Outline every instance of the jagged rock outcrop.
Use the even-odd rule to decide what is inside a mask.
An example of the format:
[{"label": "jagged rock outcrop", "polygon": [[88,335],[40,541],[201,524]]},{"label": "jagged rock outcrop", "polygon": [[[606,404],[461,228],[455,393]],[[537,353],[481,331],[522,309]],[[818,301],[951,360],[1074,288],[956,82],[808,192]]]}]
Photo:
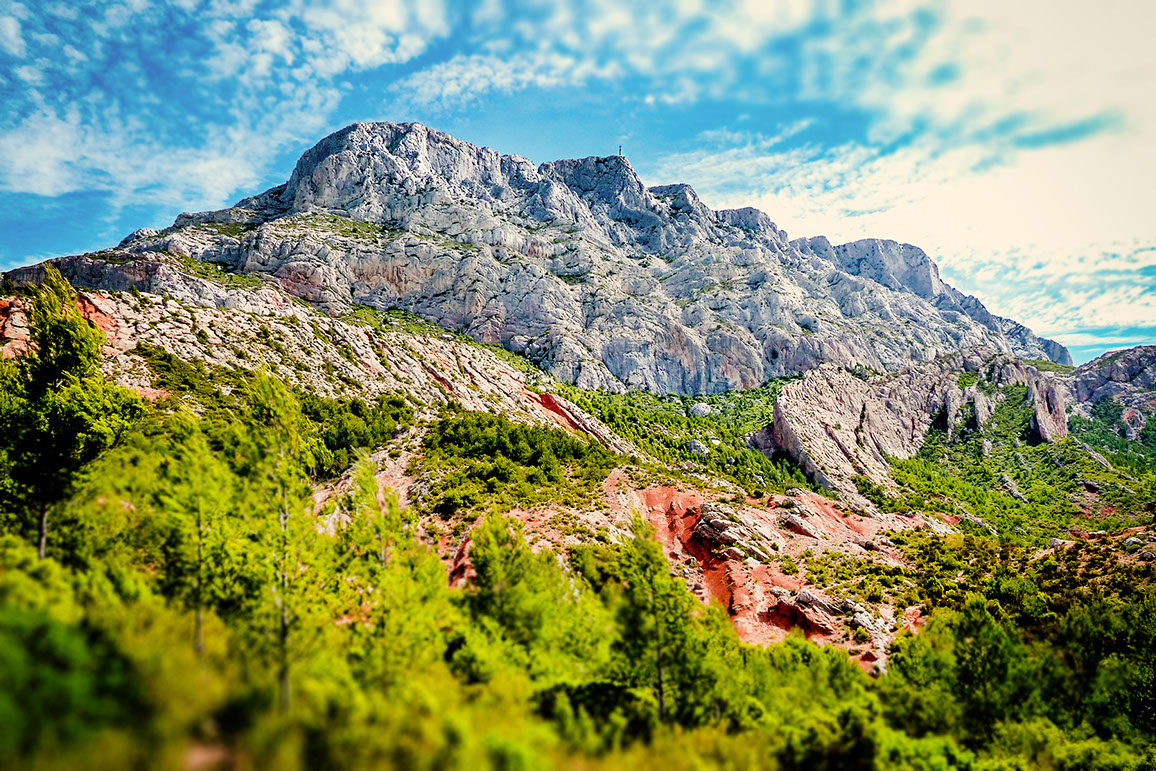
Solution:
[{"label": "jagged rock outcrop", "polygon": [[963,294],[941,280],[937,266],[924,251],[914,246],[889,240],[867,239],[833,247],[823,236],[791,242],[801,251],[823,257],[848,273],[868,279],[895,291],[908,291],[933,304],[946,319],[958,319],[962,314],[1007,340],[1012,354],[1021,358],[1037,358],[1071,366],[1072,360],[1068,350],[1054,341],[1037,337],[1026,327],[1014,321],[991,314],[977,297]]},{"label": "jagged rock outcrop", "polygon": [[1072,412],[1089,418],[1093,406],[1107,399],[1115,400],[1125,408],[1122,417],[1124,433],[1129,440],[1136,439],[1152,413],[1156,411],[1156,346],[1141,346],[1106,354],[1082,366],[1073,373],[1071,389],[1076,404]]},{"label": "jagged rock outcrop", "polygon": [[763,451],[784,453],[794,459],[813,480],[824,487],[858,499],[855,477],[865,477],[877,485],[892,487],[888,458],[910,458],[921,448],[928,431],[938,419],[950,433],[956,428],[964,407],[972,404],[976,424],[981,427],[992,414],[992,399],[973,383],[961,388],[960,373],[982,371],[986,380],[997,386],[1026,385],[1034,417],[1034,427],[1045,442],[1067,436],[1066,413],[1069,402],[1068,380],[991,350],[980,348],[957,353],[930,363],[913,365],[896,374],[863,380],[835,366],[824,365],[808,373],[802,380],[786,385],[776,401],[772,426],[754,441]]},{"label": "jagged rock outcrop", "polygon": [[[1019,356],[1067,361],[1066,350],[1003,318],[943,283],[932,260],[916,248],[878,240],[833,247],[823,238],[791,241],[766,215],[753,209],[711,211],[687,185],[643,186],[625,157],[589,158],[540,164],[472,145],[417,124],[361,123],[329,135],[300,158],[288,182],[222,211],[182,215],[166,231],[137,230],[114,249],[57,261],[68,279],[89,289],[150,291],[202,305],[245,304],[238,293],[223,293],[212,285],[181,284],[173,275],[209,263],[235,275],[265,280],[336,315],[356,304],[408,310],[442,326],[525,355],[558,379],[585,387],[698,394],[757,386],[772,376],[802,372],[824,363],[885,372],[979,345]],[[27,281],[28,270],[17,270],[10,277]]]}]

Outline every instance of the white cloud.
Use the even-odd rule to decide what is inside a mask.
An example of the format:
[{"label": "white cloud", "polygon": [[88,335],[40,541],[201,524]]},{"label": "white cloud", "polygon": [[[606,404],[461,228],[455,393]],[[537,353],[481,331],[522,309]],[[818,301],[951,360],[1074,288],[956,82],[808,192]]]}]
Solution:
[{"label": "white cloud", "polygon": [[615,69],[614,64],[602,66],[549,50],[542,50],[501,57],[486,54],[460,55],[414,75],[392,89],[396,93],[400,93],[405,101],[424,106],[440,107],[447,110],[460,108],[484,97],[489,92],[509,93],[529,87],[550,88],[581,83],[593,78],[609,77]]},{"label": "white cloud", "polygon": [[294,57],[293,46],[293,35],[290,29],[280,22],[275,20],[269,20],[253,19],[247,26],[253,36],[251,46],[261,51],[270,53],[278,57],[286,63],[292,63]]},{"label": "white cloud", "polygon": [[[342,98],[337,75],[412,59],[449,30],[442,3],[428,0],[388,0],[384,2],[289,0],[261,15],[255,0],[163,3],[152,0],[123,0],[99,6],[97,22],[84,21],[65,4],[30,12],[14,5],[0,7],[0,46],[8,50],[19,40],[31,63],[13,68],[12,75],[24,81],[23,91],[0,107],[0,191],[56,196],[78,190],[108,190],[114,205],[147,203],[200,209],[223,205],[240,192],[251,193],[273,159],[289,144],[317,138]],[[53,26],[65,25],[68,47],[61,52],[58,38],[47,34],[47,14],[54,15]],[[190,31],[173,44],[167,31],[184,23]]]},{"label": "white cloud", "polygon": [[32,64],[15,67],[12,74],[29,86],[42,86],[45,82],[45,76],[42,67]]},{"label": "white cloud", "polygon": [[0,135],[0,178],[18,180],[24,191],[47,196],[59,195],[74,189],[79,180],[71,164],[71,150],[78,141],[76,121],[62,120],[53,115],[42,114],[28,118],[15,128]]},{"label": "white cloud", "polygon": [[0,49],[14,57],[24,57],[26,48],[22,35],[20,22],[16,17],[9,15],[0,16]]},{"label": "white cloud", "polygon": [[[813,21],[834,18],[837,10],[829,0],[737,0],[725,3],[707,3],[696,0],[660,0],[648,3],[623,3],[618,0],[568,0],[546,4],[513,4],[505,9],[492,0],[472,15],[471,37],[482,51],[456,55],[452,66],[436,65],[396,84],[393,91],[407,103],[448,112],[493,92],[505,93],[522,88],[575,87],[594,79],[607,80],[633,74],[652,79],[647,100],[652,103],[683,104],[705,97],[724,98],[730,89],[747,87],[738,66],[744,57],[783,65],[783,61],[764,50],[768,42],[793,33]],[[439,93],[435,87],[439,74],[450,74],[453,83],[470,81],[470,89]],[[462,71],[474,63],[478,70],[467,75]],[[507,18],[520,10],[521,18],[511,23]],[[536,65],[544,70],[540,76],[534,72]]]}]

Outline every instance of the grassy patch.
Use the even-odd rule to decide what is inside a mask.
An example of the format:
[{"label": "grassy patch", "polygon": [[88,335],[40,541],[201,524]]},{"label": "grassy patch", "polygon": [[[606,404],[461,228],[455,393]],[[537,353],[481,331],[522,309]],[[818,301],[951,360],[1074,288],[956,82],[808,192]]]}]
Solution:
[{"label": "grassy patch", "polygon": [[[668,469],[688,468],[732,480],[753,494],[768,490],[783,490],[789,487],[808,487],[809,483],[799,469],[784,462],[772,460],[748,444],[747,436],[772,422],[774,401],[785,381],[776,380],[756,389],[695,397],[685,397],[638,392],[619,394],[561,386],[560,393],[580,408],[601,420],[619,435],[656,459]],[[710,451],[705,456],[689,451],[688,444],[692,439],[702,442]],[[706,404],[711,410],[700,417],[689,411],[696,402]]]},{"label": "grassy patch", "polygon": [[180,268],[190,275],[211,281],[230,289],[236,289],[240,288],[251,289],[260,288],[266,284],[266,279],[258,273],[236,273],[227,271],[219,264],[199,260],[193,257],[180,255],[172,255],[177,261]]},{"label": "grassy patch", "polygon": [[621,460],[600,446],[574,437],[558,429],[514,424],[502,415],[449,410],[427,433],[423,441],[424,454],[419,467],[430,483],[421,502],[422,506],[448,520],[460,514],[472,518],[485,511],[501,512],[553,502],[576,507],[586,505],[598,495],[598,486]]},{"label": "grassy patch", "polygon": [[1062,364],[1046,360],[1025,359],[1021,361],[1026,365],[1031,365],[1041,372],[1050,372],[1062,374],[1067,374],[1073,372],[1077,367]]},{"label": "grassy patch", "polygon": [[243,235],[256,229],[255,225],[241,223],[225,222],[209,222],[203,223],[202,227],[213,231],[217,234],[239,239]]},{"label": "grassy patch", "polygon": [[274,221],[279,230],[300,231],[305,230],[320,231],[365,240],[374,241],[382,237],[394,237],[404,232],[398,229],[375,223],[367,222],[333,214],[321,214],[312,213],[293,215]]}]

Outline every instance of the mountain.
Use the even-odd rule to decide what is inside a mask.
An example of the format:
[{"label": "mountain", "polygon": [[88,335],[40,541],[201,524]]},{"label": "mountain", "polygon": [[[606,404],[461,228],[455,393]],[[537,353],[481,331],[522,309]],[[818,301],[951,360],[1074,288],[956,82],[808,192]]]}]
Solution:
[{"label": "mountain", "polygon": [[358,124],[323,140],[300,160],[289,182],[223,211],[184,215],[165,231],[137,230],[116,247],[9,271],[0,287],[0,683],[0,748],[21,767],[393,767],[1144,767],[1156,742],[1151,675],[1156,662],[1156,345],[1115,352],[1075,369],[1065,351],[947,286],[922,250],[888,241],[789,240],[761,212],[707,210],[686,185],[644,189],[622,157],[531,165],[414,125]]},{"label": "mountain", "polygon": [[272,279],[287,292],[338,316],[356,305],[402,310],[524,356],[558,379],[585,388],[702,394],[754,387],[773,377],[799,373],[824,363],[882,373],[979,345],[1016,356],[1071,364],[1067,350],[1014,322],[991,315],[980,302],[944,284],[934,263],[917,247],[873,240],[834,246],[821,237],[791,241],[764,213],[751,209],[712,211],[688,185],[644,186],[624,157],[589,158],[540,164],[474,146],[419,124],[357,123],[328,136],[300,158],[288,182],[222,211],[182,215],[164,232],[138,231],[113,250],[59,260],[60,268],[77,286],[165,290],[164,254],[219,266],[232,273]]}]

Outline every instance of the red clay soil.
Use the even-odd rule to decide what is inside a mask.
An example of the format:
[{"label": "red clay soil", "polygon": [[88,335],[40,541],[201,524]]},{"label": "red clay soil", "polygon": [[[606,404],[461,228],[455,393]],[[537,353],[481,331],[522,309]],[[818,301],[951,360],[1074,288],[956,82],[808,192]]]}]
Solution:
[{"label": "red clay soil", "polygon": [[100,307],[104,302],[104,298],[98,294],[94,295],[79,293],[77,305],[83,317],[103,332],[107,341],[111,342],[116,341],[120,330],[120,325],[117,319]]},{"label": "red clay soil", "polygon": [[531,402],[537,405],[558,424],[572,433],[583,434],[582,429],[559,407],[553,395],[546,393],[536,393],[525,389],[524,385],[520,384],[522,396]]},{"label": "red clay soil", "polygon": [[140,386],[132,388],[138,395],[147,400],[154,402],[165,398],[171,395],[168,391],[162,389]]},{"label": "red clay soil", "polygon": [[455,392],[451,383],[440,375],[436,370],[436,369],[423,361],[422,364],[424,368],[431,377],[451,396],[456,396]]},{"label": "red clay soil", "polygon": [[[792,596],[780,597],[783,589],[793,594],[804,588],[821,600],[832,601],[820,588],[808,586],[802,574],[784,574],[777,563],[761,564],[752,559],[730,559],[718,553],[693,532],[701,517],[702,494],[668,487],[655,487],[637,491],[637,498],[676,570],[682,573],[704,602],[717,602],[727,609],[741,638],[749,643],[764,644],[781,640],[795,628],[815,642],[852,646],[839,620],[816,608],[799,606]],[[917,527],[918,521],[892,516],[869,518],[851,514],[831,500],[817,494],[805,492],[792,499],[794,505],[783,507],[788,496],[775,496],[765,504],[748,499],[748,506],[739,507],[743,522],[760,532],[776,534],[779,553],[800,560],[807,549],[817,555],[829,550],[892,564],[902,563],[901,553],[880,543],[875,551],[867,552],[861,544],[876,539],[881,530]],[[808,528],[822,539],[785,533],[780,529],[779,516],[792,513],[803,518]],[[869,650],[867,657],[860,662],[868,671],[875,668],[881,655]],[[877,609],[883,619],[888,621],[894,612],[885,606]],[[882,638],[872,641],[873,649],[882,649],[890,640]]]},{"label": "red clay soil", "polygon": [[467,585],[476,578],[476,572],[469,557],[471,539],[468,533],[462,540],[454,554],[453,558],[448,567],[449,582],[451,587],[461,587]]},{"label": "red clay soil", "polygon": [[905,609],[902,614],[902,619],[903,629],[912,633],[916,632],[926,624],[927,618],[922,615],[921,608],[917,606],[913,606]]},{"label": "red clay soil", "polygon": [[[847,511],[838,503],[808,491],[735,506],[721,494],[670,486],[636,487],[627,469],[614,469],[603,483],[600,498],[579,509],[551,506],[509,512],[522,523],[527,541],[536,551],[548,546],[565,549],[585,540],[568,526],[582,525],[594,530],[605,526],[614,538],[629,537],[631,518],[637,513],[652,525],[674,574],[686,580],[689,589],[705,603],[717,602],[727,610],[741,639],[758,645],[781,641],[795,628],[812,641],[846,647],[867,671],[879,666],[891,634],[874,634],[869,646],[855,645],[844,622],[815,606],[797,603],[797,594],[804,586],[818,601],[838,604],[820,588],[807,584],[802,564],[804,552],[810,551],[817,557],[828,550],[888,564],[902,564],[902,554],[879,538],[880,531],[925,526],[918,519],[891,515],[865,517]],[[766,562],[748,558],[729,558],[719,544],[707,543],[695,530],[702,517],[704,503],[721,503],[732,507],[741,526],[758,535],[764,548],[775,547],[773,556],[793,558],[801,569],[785,575],[776,560]],[[446,562],[448,580],[455,586],[467,585],[475,576],[469,556],[470,538],[446,535],[436,538],[438,551]],[[413,481],[404,474],[409,455],[388,461],[379,476],[381,484],[396,489],[403,502]],[[577,430],[549,395],[525,391],[524,396],[550,413],[566,429]],[[790,513],[800,518],[818,538],[784,531],[780,520]],[[908,611],[903,615],[904,625],[915,630],[921,623],[917,612]],[[888,607],[873,609],[883,622],[890,622],[897,611]],[[872,550],[864,548],[867,541],[878,541]],[[946,526],[934,521],[937,530]]]}]

